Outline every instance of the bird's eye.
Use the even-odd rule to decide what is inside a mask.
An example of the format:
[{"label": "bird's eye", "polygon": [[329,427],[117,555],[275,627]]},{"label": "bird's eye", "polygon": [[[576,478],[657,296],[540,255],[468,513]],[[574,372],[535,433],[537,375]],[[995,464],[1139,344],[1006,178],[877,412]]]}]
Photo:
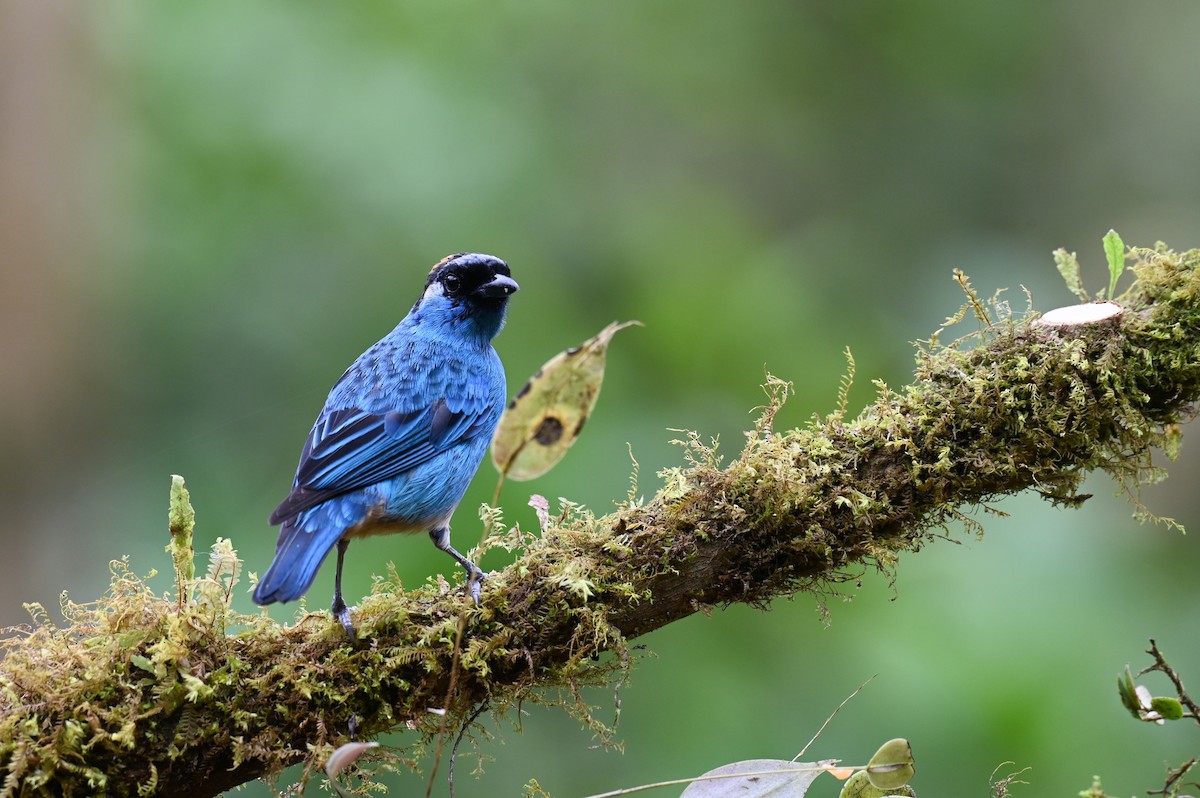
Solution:
[{"label": "bird's eye", "polygon": [[445,275],[442,279],[445,294],[452,297],[458,294],[461,287],[461,278],[453,273]]}]

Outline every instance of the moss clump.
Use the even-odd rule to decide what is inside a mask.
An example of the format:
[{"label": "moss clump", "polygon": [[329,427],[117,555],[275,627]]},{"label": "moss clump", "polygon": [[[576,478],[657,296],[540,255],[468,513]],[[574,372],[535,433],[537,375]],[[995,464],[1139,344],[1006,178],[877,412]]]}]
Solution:
[{"label": "moss clump", "polygon": [[[621,513],[616,521],[626,529],[650,529],[648,546],[676,564],[647,583],[657,602],[664,594],[677,595],[676,609],[732,601],[759,603],[796,590],[827,590],[839,580],[854,579],[866,563],[890,571],[900,553],[918,550],[956,519],[977,527],[960,509],[1031,488],[1055,503],[1070,506],[1087,499],[1078,490],[1088,471],[1099,469],[1115,477],[1134,502],[1137,516],[1152,518],[1138,500],[1139,487],[1164,475],[1151,461],[1152,450],[1178,451],[1181,422],[1189,419],[1200,391],[1200,250],[1177,254],[1162,247],[1133,250],[1135,282],[1118,300],[1125,309],[1115,322],[1063,329],[1038,325],[1032,310],[1017,318],[1003,302],[984,303],[960,277],[969,299],[952,323],[971,313],[985,325],[979,332],[943,346],[935,337],[919,347],[916,380],[899,391],[877,382],[877,399],[852,421],[841,410],[799,429],[774,431],[772,421],[788,390],[776,380],[768,384],[769,404],[739,457],[723,470],[694,437],[687,444],[693,453],[690,466],[667,473],[667,486],[645,506]],[[632,637],[674,618],[642,607],[618,612],[613,622]]]},{"label": "moss clump", "polygon": [[[305,779],[353,735],[367,738],[402,728],[415,732],[409,756],[419,758],[430,740],[468,724],[483,704],[503,709],[520,699],[560,705],[602,734],[607,731],[578,696],[582,685],[603,683],[629,661],[622,636],[603,621],[603,612],[573,605],[587,579],[587,556],[576,556],[557,579],[546,569],[557,568],[552,557],[527,570],[526,580],[558,584],[558,592],[538,596],[540,610],[517,622],[504,591],[489,589],[489,602],[481,610],[440,582],[406,594],[384,579],[361,604],[359,627],[364,645],[352,646],[326,613],[303,614],[292,627],[278,624],[264,614],[237,614],[229,602],[242,565],[228,541],[217,539],[206,575],[195,579],[190,544],[193,516],[181,480],[172,489],[171,524],[178,596],[157,596],[123,559],[112,564],[112,586],[103,598],[90,604],[62,603],[63,625],[55,624],[43,607],[31,604],[32,626],[8,631],[0,677],[0,764],[6,773],[0,795],[209,795],[301,761],[307,764]],[[553,657],[529,645],[552,645],[533,630],[548,618],[574,629]],[[494,516],[495,543],[516,546],[525,538],[519,530],[504,531]],[[583,531],[566,529],[556,534],[563,545],[578,543]],[[595,653],[616,650],[619,657],[595,660]]]}]

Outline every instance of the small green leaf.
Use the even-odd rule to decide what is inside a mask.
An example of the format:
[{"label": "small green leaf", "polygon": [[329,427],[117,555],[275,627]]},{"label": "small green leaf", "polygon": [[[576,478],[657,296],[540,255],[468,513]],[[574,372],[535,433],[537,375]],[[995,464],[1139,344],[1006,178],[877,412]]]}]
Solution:
[{"label": "small green leaf", "polygon": [[1110,281],[1107,296],[1110,300],[1114,297],[1118,280],[1125,268],[1125,246],[1119,234],[1115,230],[1111,230],[1102,238],[1110,274]]},{"label": "small green leaf", "polygon": [[866,771],[872,785],[882,790],[892,790],[905,786],[915,775],[914,760],[909,742],[903,738],[895,738],[882,745],[869,762]]},{"label": "small green leaf", "polygon": [[155,674],[155,668],[153,664],[148,658],[142,655],[136,654],[130,657],[131,664],[138,668],[151,674]]},{"label": "small green leaf", "polygon": [[1122,673],[1117,676],[1118,692],[1123,705],[1135,719],[1141,719],[1141,712],[1142,708],[1136,690],[1131,671],[1128,664]]},{"label": "small green leaf", "polygon": [[1183,715],[1183,708],[1181,703],[1178,699],[1171,697],[1154,697],[1151,701],[1151,710],[1158,713],[1164,720],[1179,720]]},{"label": "small green leaf", "polygon": [[1053,255],[1056,267],[1063,278],[1069,291],[1082,301],[1086,302],[1090,299],[1087,293],[1083,288],[1080,276],[1080,268],[1076,253],[1067,251],[1062,248],[1054,250]]},{"label": "small green leaf", "polygon": [[143,628],[134,628],[134,629],[115,634],[114,637],[121,649],[126,650],[135,649],[147,640],[152,634],[151,630]]},{"label": "small green leaf", "polygon": [[560,460],[578,437],[597,400],[604,374],[607,346],[616,332],[632,325],[642,326],[640,322],[632,321],[621,324],[613,323],[580,345],[559,353],[544,365],[515,396],[501,417],[492,441],[492,460],[501,474],[519,481],[532,479],[547,472]]}]

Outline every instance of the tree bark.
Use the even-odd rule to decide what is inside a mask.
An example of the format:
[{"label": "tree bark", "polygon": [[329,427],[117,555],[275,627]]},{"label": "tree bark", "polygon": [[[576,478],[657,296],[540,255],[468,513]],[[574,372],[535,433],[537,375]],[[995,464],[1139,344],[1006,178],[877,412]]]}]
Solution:
[{"label": "tree bark", "polygon": [[771,423],[788,389],[772,379],[770,401],[740,456],[723,467],[695,435],[685,442],[689,464],[671,471],[655,496],[599,518],[569,505],[535,536],[490,520],[491,543],[521,550],[515,563],[486,580],[482,605],[476,608],[460,589],[393,591],[387,583],[362,601],[355,617],[360,642],[353,646],[326,613],[308,614],[292,627],[229,609],[228,556],[199,580],[180,576],[180,596],[158,597],[118,562],[110,594],[94,605],[65,605],[67,625],[57,627],[34,608],[35,625],[3,642],[7,654],[0,666],[0,765],[7,774],[0,795],[211,795],[301,761],[316,769],[356,731],[359,740],[407,726],[427,740],[468,723],[481,705],[502,709],[536,693],[588,718],[571,697],[577,685],[618,679],[631,660],[626,641],[713,605],[744,602],[759,606],[798,590],[825,591],[873,566],[890,571],[901,552],[917,551],[965,508],[1031,488],[1059,504],[1081,503],[1077,489],[1088,471],[1103,469],[1135,491],[1159,473],[1149,461],[1152,448],[1177,451],[1180,423],[1190,418],[1200,391],[1200,249],[1179,255],[1163,249],[1134,251],[1136,283],[1117,300],[1121,308],[1040,323],[1036,316],[1009,319],[1002,306],[985,307],[961,279],[983,331],[949,346],[925,341],[915,381],[898,392],[879,384],[876,401],[854,420],[840,409],[804,428],[776,433]]}]

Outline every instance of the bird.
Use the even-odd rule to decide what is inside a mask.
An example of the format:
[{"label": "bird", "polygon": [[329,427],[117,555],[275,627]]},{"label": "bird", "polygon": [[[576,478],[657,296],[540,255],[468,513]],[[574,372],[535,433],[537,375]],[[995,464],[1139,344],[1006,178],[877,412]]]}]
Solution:
[{"label": "bird", "polygon": [[468,590],[478,606],[483,572],[450,544],[450,520],[483,458],[506,402],[506,383],[503,365],[491,342],[504,325],[509,298],[519,289],[505,260],[481,253],[456,253],[440,260],[429,273],[421,296],[393,330],[365,351],[334,384],[303,446],[291,491],[270,516],[270,524],[280,526],[274,559],[252,593],[258,605],[295,600],[307,591],[325,557],[336,547],[337,555],[332,612],[352,641],[356,634],[342,592],[342,570],[346,551],[353,538],[386,533],[428,533],[435,546],[450,555],[466,570]]}]

